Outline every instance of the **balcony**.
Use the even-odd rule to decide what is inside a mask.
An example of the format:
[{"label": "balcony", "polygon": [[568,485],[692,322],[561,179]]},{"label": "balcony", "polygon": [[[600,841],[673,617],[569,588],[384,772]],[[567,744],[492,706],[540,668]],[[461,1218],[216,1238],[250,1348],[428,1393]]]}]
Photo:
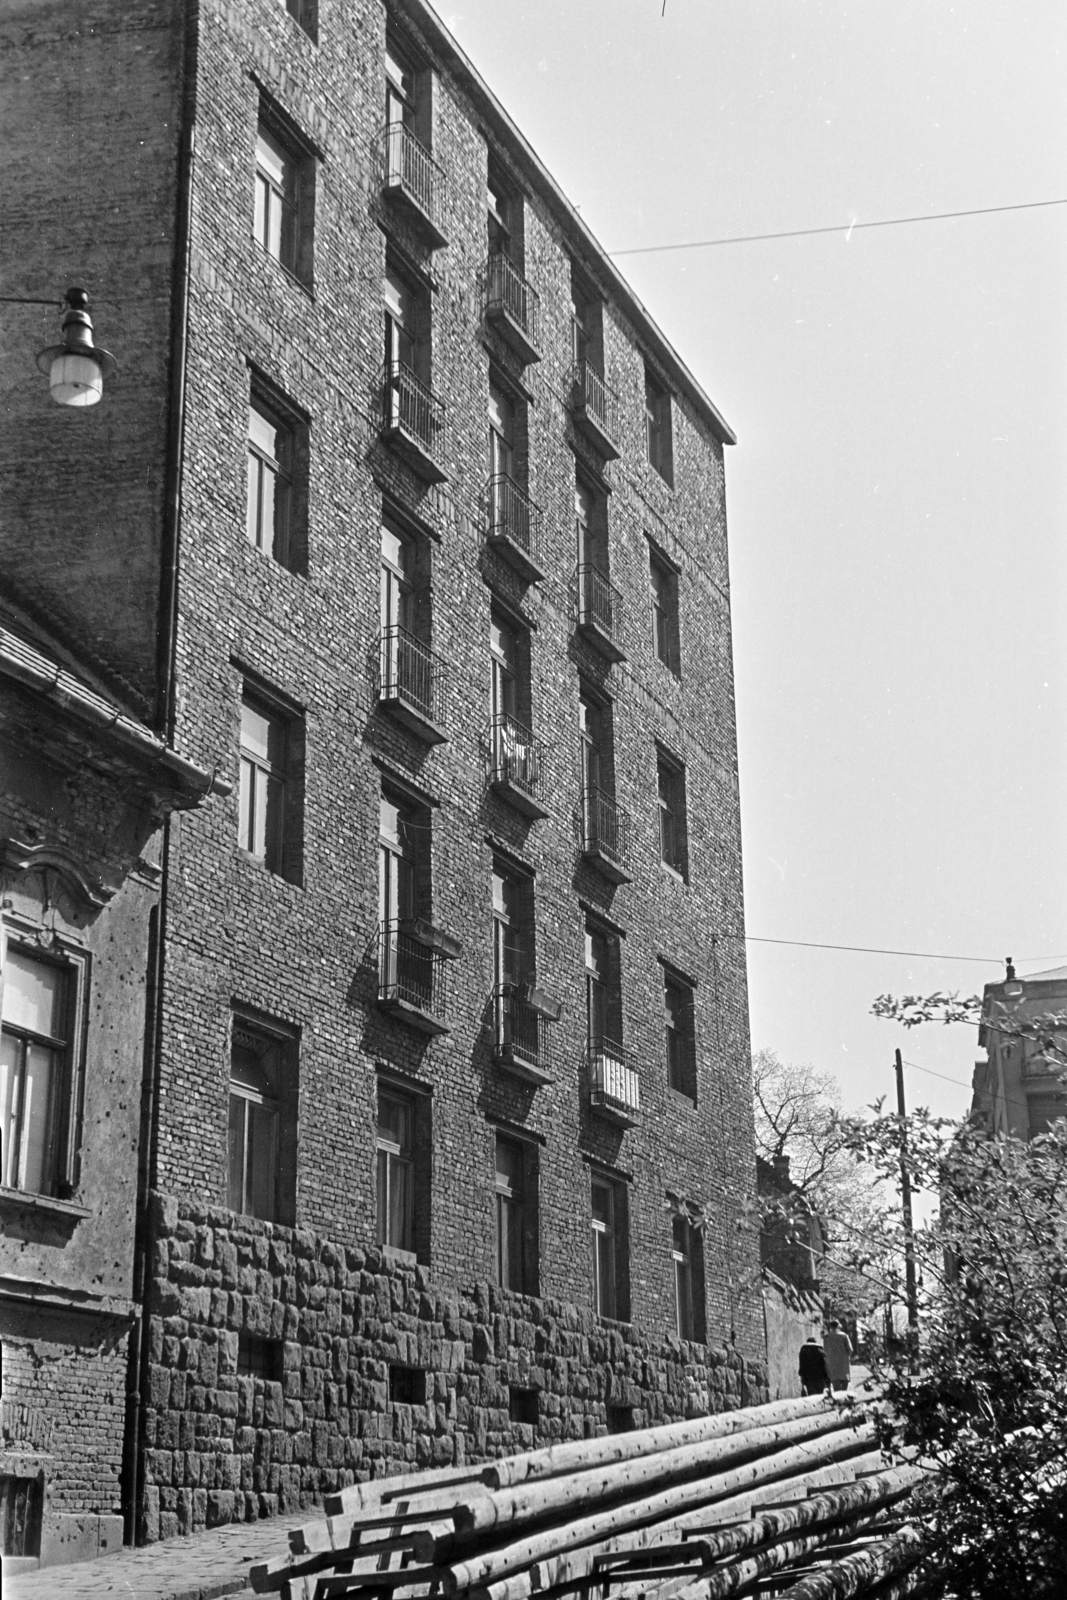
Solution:
[{"label": "balcony", "polygon": [[488,481],[486,492],[486,520],[488,541],[528,583],[543,580],[545,570],[541,563],[541,540],[542,514],[540,508],[533,504],[514,481],[508,475],[496,475]]},{"label": "balcony", "polygon": [[632,881],[628,870],[630,817],[616,803],[614,796],[599,787],[587,785],[583,791],[580,813],[582,852],[588,863],[610,882],[617,885]]},{"label": "balcony", "polygon": [[437,441],[443,427],[444,409],[442,402],[416,376],[413,371],[402,363],[396,362],[383,367],[381,383],[381,435],[421,478],[432,483],[446,481],[447,475],[437,461]]},{"label": "balcony", "polygon": [[503,983],[494,991],[494,1039],[493,1058],[496,1063],[515,1075],[535,1085],[544,1085],[552,1082],[549,1026],[559,1018],[561,1007],[531,985]]},{"label": "balcony", "polygon": [[590,1077],[590,1106],[595,1113],[623,1127],[633,1126],[640,1116],[640,1081],[637,1073],[628,1063],[627,1051],[620,1045],[605,1038],[590,1040],[587,1049]]},{"label": "balcony", "polygon": [[445,743],[449,736],[442,725],[440,709],[440,695],[444,663],[424,642],[397,625],[382,631],[372,651],[376,682],[376,694],[379,708],[428,744]]},{"label": "balcony", "polygon": [[410,923],[393,921],[381,923],[379,933],[379,982],[378,1003],[383,1010],[426,1034],[439,1035],[450,1031],[447,1015],[447,976],[446,961],[452,952],[442,947],[440,935],[422,920]]},{"label": "balcony", "polygon": [[621,454],[617,446],[617,397],[594,366],[586,358],[577,361],[572,373],[571,408],[574,424],[597,449],[606,460],[616,459]]},{"label": "balcony", "polygon": [[592,565],[580,565],[577,569],[577,628],[590,643],[612,663],[627,659],[621,644],[622,633],[623,609],[621,593],[600,569]]},{"label": "balcony", "polygon": [[399,205],[432,249],[442,248],[448,241],[438,223],[438,203],[443,174],[430,153],[408,126],[400,122],[392,122],[383,129],[378,145],[382,190],[386,197]]},{"label": "balcony", "polygon": [[540,361],[540,310],[539,297],[520,271],[503,252],[497,251],[488,257],[486,272],[486,317],[525,365]]},{"label": "balcony", "polygon": [[493,719],[490,728],[490,784],[503,800],[531,819],[543,819],[550,814],[543,803],[544,787],[544,769],[543,746],[525,726],[510,716],[500,715]]}]

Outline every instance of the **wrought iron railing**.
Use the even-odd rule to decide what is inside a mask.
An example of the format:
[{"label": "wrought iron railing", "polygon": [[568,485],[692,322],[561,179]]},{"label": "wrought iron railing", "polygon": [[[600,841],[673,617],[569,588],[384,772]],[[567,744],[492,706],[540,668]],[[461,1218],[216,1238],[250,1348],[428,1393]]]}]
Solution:
[{"label": "wrought iron railing", "polygon": [[550,1055],[549,1045],[551,1024],[548,1018],[522,996],[517,985],[505,983],[498,986],[494,994],[495,1051],[502,1059],[515,1061],[543,1071],[549,1065]]},{"label": "wrought iron railing", "polygon": [[421,382],[410,368],[400,362],[393,362],[382,369],[382,427],[387,432],[401,431],[416,442],[429,456],[434,456],[437,437],[443,424],[444,405],[430,388]]},{"label": "wrought iron railing", "polygon": [[637,1073],[629,1063],[628,1052],[619,1044],[604,1037],[589,1040],[587,1047],[590,1076],[591,1104],[635,1118],[640,1112],[640,1081]]},{"label": "wrought iron railing", "polygon": [[589,418],[613,445],[617,439],[617,397],[614,390],[607,384],[603,376],[587,358],[582,358],[575,365],[572,378],[574,402],[577,406],[582,407]]},{"label": "wrought iron railing", "polygon": [[623,613],[623,605],[621,593],[598,567],[584,563],[577,568],[577,589],[578,623],[581,627],[592,626],[614,645],[621,644]]},{"label": "wrought iron railing", "polygon": [[441,954],[406,928],[403,923],[394,920],[381,923],[379,937],[379,999],[386,1003],[400,1003],[437,1018],[444,1018],[447,1011],[446,961]]},{"label": "wrought iron railing", "polygon": [[385,127],[380,138],[383,184],[386,189],[402,191],[437,228],[437,202],[441,170],[429,151],[404,122],[392,122]]},{"label": "wrought iron railing", "polygon": [[501,251],[496,251],[488,257],[486,274],[487,312],[491,315],[502,313],[511,320],[535,349],[540,349],[540,307],[539,296],[512,261]]},{"label": "wrought iron railing", "polygon": [[376,650],[377,668],[377,694],[380,701],[400,701],[431,722],[437,723],[444,662],[426,644],[402,627],[396,626],[381,630]]},{"label": "wrought iron railing", "polygon": [[582,848],[585,853],[599,853],[620,868],[624,867],[629,851],[629,815],[618,806],[613,795],[598,787],[586,784],[583,789],[581,813],[582,823]]},{"label": "wrought iron railing", "polygon": [[490,729],[490,781],[494,784],[513,786],[538,804],[542,801],[544,788],[544,769],[543,746],[523,724],[508,715],[499,715],[493,719]]},{"label": "wrought iron railing", "polygon": [[487,509],[488,533],[491,540],[510,539],[532,562],[540,563],[542,512],[525,494],[510,476],[502,474],[489,479],[487,487]]}]

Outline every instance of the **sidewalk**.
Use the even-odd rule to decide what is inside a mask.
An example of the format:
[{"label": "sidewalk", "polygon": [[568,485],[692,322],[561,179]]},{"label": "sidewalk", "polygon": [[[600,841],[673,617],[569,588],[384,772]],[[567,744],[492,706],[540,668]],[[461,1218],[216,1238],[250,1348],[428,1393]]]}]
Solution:
[{"label": "sidewalk", "polygon": [[174,1539],[135,1549],[127,1548],[98,1560],[46,1568],[14,1577],[3,1582],[2,1600],[97,1600],[108,1595],[118,1600],[209,1600],[250,1591],[248,1572],[252,1563],[282,1556],[288,1551],[287,1531],[324,1515],[321,1508],[312,1507],[298,1513],[251,1523],[233,1524],[190,1537]]}]

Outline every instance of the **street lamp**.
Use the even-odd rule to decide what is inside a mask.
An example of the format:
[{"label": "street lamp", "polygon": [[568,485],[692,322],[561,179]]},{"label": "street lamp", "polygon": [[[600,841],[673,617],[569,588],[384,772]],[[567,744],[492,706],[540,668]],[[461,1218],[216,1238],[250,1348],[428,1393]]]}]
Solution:
[{"label": "street lamp", "polygon": [[92,323],[87,311],[88,297],[82,288],[70,288],[65,295],[66,311],[61,324],[65,342],[46,348],[37,354],[37,367],[48,376],[51,396],[59,404],[75,407],[94,406],[102,396],[104,378],[113,375],[118,361],[108,352],[93,345]]}]

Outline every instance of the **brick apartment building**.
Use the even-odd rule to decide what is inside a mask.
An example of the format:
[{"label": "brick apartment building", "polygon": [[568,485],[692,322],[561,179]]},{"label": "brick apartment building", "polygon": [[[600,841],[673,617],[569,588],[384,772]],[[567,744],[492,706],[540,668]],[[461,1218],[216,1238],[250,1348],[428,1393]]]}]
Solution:
[{"label": "brick apartment building", "polygon": [[[36,287],[60,270],[85,285],[123,368],[89,433],[62,439],[79,487],[57,506],[31,489],[52,444],[32,379],[8,397],[16,432],[8,447],[27,539],[45,541],[47,563],[5,540],[2,566],[40,648],[47,625],[79,642],[114,696],[216,785],[214,796],[163,823],[157,960],[135,993],[145,1044],[129,1067],[143,1113],[137,1235],[121,1266],[141,1315],[130,1343],[123,1488],[128,1535],[147,1540],[293,1508],[348,1480],[724,1407],[766,1393],[757,1247],[735,1220],[755,1188],[723,465],[729,429],[424,0],[201,0],[200,5],[102,0],[95,8],[35,5],[2,26],[45,139],[12,128],[27,186],[4,272]],[[60,197],[64,224],[34,231],[35,211]]]}]

